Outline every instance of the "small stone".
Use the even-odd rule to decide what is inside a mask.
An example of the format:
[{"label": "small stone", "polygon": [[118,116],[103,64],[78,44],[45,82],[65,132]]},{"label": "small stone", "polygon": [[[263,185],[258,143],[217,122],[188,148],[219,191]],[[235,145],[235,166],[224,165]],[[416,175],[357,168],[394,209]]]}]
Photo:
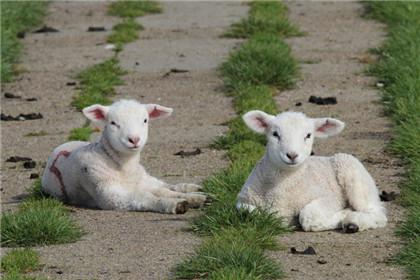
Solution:
[{"label": "small stone", "polygon": [[113,50],[117,47],[113,44],[106,44],[105,47],[106,50]]},{"label": "small stone", "polygon": [[32,169],[36,167],[36,162],[32,160],[30,161],[28,161],[24,162],[23,167],[27,169]]},{"label": "small stone", "polygon": [[326,264],[327,262],[325,259],[321,258],[317,260],[317,263],[322,264]]},{"label": "small stone", "polygon": [[39,178],[39,174],[35,173],[31,173],[29,179],[35,179]]}]

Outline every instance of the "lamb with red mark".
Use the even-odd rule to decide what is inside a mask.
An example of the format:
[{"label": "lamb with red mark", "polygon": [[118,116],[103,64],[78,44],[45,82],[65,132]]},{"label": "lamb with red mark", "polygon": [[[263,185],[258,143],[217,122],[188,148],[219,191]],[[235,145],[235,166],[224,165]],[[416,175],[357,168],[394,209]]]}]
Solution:
[{"label": "lamb with red mark", "polygon": [[42,182],[43,191],[72,204],[103,209],[115,209],[135,211],[150,211],[164,213],[185,213],[189,207],[201,207],[206,200],[206,195],[200,192],[201,186],[190,183],[169,184],[149,175],[140,163],[140,153],[146,143],[148,136],[149,121],[169,116],[173,109],[156,104],[142,104],[134,100],[120,100],[109,106],[96,104],[83,109],[84,116],[96,124],[104,127],[103,132],[99,139],[93,143],[77,141],[65,143],[54,150],[48,161],[46,170],[43,175]]}]

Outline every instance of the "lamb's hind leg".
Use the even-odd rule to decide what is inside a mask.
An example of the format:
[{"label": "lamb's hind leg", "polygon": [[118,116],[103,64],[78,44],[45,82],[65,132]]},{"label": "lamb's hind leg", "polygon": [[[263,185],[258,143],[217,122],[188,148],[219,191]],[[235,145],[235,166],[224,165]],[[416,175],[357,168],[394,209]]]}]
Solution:
[{"label": "lamb's hind leg", "polygon": [[346,232],[354,232],[354,230],[361,230],[372,229],[386,226],[387,220],[385,209],[380,201],[377,187],[373,179],[361,163],[355,158],[351,156],[346,156],[346,168],[341,169],[338,177],[344,187],[345,194],[353,211],[348,212],[344,218],[342,224],[343,230]]},{"label": "lamb's hind leg", "polygon": [[328,198],[323,198],[317,199],[312,201],[308,204],[300,211],[299,216],[299,222],[302,227],[304,231],[321,231],[330,230],[338,228],[341,224],[342,219],[345,217],[347,210],[343,210],[339,202],[335,198],[332,197]]}]

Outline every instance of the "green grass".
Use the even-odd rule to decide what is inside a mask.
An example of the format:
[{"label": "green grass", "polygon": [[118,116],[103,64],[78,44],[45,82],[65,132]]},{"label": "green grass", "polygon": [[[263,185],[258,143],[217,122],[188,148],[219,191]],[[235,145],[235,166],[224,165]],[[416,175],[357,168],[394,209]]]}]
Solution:
[{"label": "green grass", "polygon": [[120,68],[117,58],[112,58],[95,65],[79,73],[76,78],[80,83],[80,91],[74,99],[73,106],[80,110],[93,104],[101,104],[105,105],[111,103],[110,97],[115,95],[114,87],[123,84],[121,77],[126,72]]},{"label": "green grass", "polygon": [[291,55],[289,46],[279,37],[275,35],[267,33],[263,33],[255,35],[242,45],[238,51],[233,52],[229,58],[221,67],[221,71],[226,87],[230,90],[246,85],[263,85],[276,87],[278,89],[287,89],[294,85],[298,68],[297,63],[294,59],[290,59]]},{"label": "green grass", "polygon": [[1,260],[1,268],[2,272],[11,273],[15,272],[20,273],[25,273],[33,271],[39,269],[41,266],[39,259],[39,256],[37,252],[31,249],[26,248],[24,249],[15,249],[7,253]]},{"label": "green grass", "polygon": [[139,1],[120,1],[115,2],[110,5],[108,10],[108,14],[110,15],[122,17],[139,17],[147,14],[160,13],[162,9],[161,8],[160,4],[154,1],[143,0]]},{"label": "green grass", "polygon": [[196,254],[178,265],[175,276],[178,279],[196,279],[201,278],[220,279],[221,275],[226,279],[234,279],[233,276],[237,279],[277,279],[281,277],[282,273],[276,263],[264,255],[263,251],[260,246],[253,241],[247,233],[229,230],[218,233],[205,241],[197,250]]},{"label": "green grass", "polygon": [[283,11],[278,18],[271,18],[279,15],[278,11],[270,13],[268,7],[282,5],[276,2],[251,4],[251,11],[248,19],[242,20],[241,25],[255,16],[253,8],[263,9],[268,17],[265,21],[266,25],[261,24],[244,44],[237,50],[231,53],[229,58],[221,67],[221,73],[225,83],[226,95],[232,97],[234,109],[240,115],[229,122],[229,129],[226,135],[216,139],[213,147],[226,150],[231,163],[230,167],[210,177],[203,183],[204,191],[212,197],[213,202],[202,210],[202,214],[193,220],[191,229],[206,238],[203,244],[197,248],[194,255],[179,264],[175,269],[175,278],[180,279],[277,279],[283,277],[280,266],[264,255],[264,250],[276,250],[280,248],[276,239],[277,235],[290,231],[275,214],[264,211],[260,209],[252,212],[237,210],[235,206],[237,196],[252,169],[265,152],[265,137],[254,133],[243,123],[241,115],[250,110],[257,109],[273,114],[277,112],[273,94],[279,90],[292,87],[295,83],[298,70],[296,61],[291,57],[290,50],[279,35],[288,34],[273,32],[271,21],[288,22]]},{"label": "green grass", "polygon": [[390,144],[391,150],[401,157],[405,165],[406,175],[401,185],[402,204],[407,207],[407,216],[405,221],[398,231],[407,243],[400,255],[396,257],[397,262],[405,266],[408,273],[408,279],[417,279],[420,274],[420,113],[420,6],[420,2],[368,2],[366,5],[369,16],[382,21],[388,25],[388,38],[382,47],[377,52],[380,56],[379,62],[370,68],[370,72],[378,77],[385,85],[383,89],[383,102],[394,123],[393,139]]},{"label": "green grass", "polygon": [[75,141],[88,141],[90,140],[90,136],[94,131],[95,130],[90,127],[79,127],[81,128],[76,128],[71,130],[70,133],[70,137],[69,135],[68,140]]},{"label": "green grass", "polygon": [[1,82],[7,82],[11,80],[16,71],[14,65],[19,62],[19,57],[22,51],[22,45],[17,37],[17,33],[27,31],[35,27],[41,23],[46,11],[47,2],[35,1],[1,1],[0,6],[1,4]]},{"label": "green grass", "polygon": [[282,2],[276,1],[257,1],[249,3],[250,7],[250,11],[248,17],[242,20],[238,23],[233,24],[229,30],[225,34],[226,37],[237,38],[249,38],[256,34],[264,32],[267,33],[271,33],[277,36],[294,36],[301,35],[301,32],[287,20],[287,7]]},{"label": "green grass", "polygon": [[135,41],[139,36],[139,31],[144,29],[143,28],[143,27],[133,19],[132,18],[128,18],[113,27],[113,32],[108,36],[107,41],[114,44],[120,45],[131,42]]},{"label": "green grass", "polygon": [[41,199],[30,199],[21,204],[17,211],[3,213],[1,220],[1,245],[7,247],[23,246],[24,247],[74,242],[80,238],[82,234],[81,230],[72,219],[68,211],[61,202],[50,198],[45,198]]}]

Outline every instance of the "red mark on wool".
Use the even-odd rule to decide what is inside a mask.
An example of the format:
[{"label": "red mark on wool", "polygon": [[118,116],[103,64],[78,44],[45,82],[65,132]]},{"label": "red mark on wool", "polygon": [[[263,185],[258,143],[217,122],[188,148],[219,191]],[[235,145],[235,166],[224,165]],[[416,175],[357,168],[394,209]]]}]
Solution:
[{"label": "red mark on wool", "polygon": [[56,176],[59,181],[62,193],[67,201],[68,197],[63,180],[61,172],[55,165],[60,156],[64,156],[66,159],[70,154],[70,152],[65,150],[61,151],[57,154],[57,155],[49,169],[51,173],[52,173]]}]

